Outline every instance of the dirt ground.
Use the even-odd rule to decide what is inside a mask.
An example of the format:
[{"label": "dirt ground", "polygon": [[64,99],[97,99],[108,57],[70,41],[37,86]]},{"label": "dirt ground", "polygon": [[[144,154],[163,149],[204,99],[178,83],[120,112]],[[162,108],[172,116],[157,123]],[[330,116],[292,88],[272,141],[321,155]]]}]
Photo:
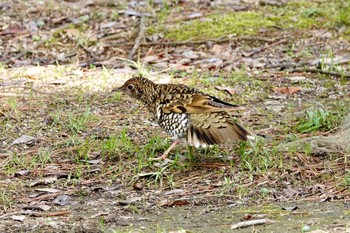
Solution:
[{"label": "dirt ground", "polygon": [[[277,1],[271,0],[221,1],[114,1],[105,0],[25,1],[3,1],[0,6],[0,162],[0,232],[7,232],[295,232],[350,232],[350,167],[348,146],[339,145],[323,148],[307,144],[301,146],[285,147],[302,139],[319,136],[329,138],[343,130],[345,116],[349,113],[350,99],[350,3],[342,1]],[[120,93],[110,91],[138,72],[158,83],[176,83],[189,85],[224,100],[241,106],[241,115],[236,119],[259,136],[255,142],[219,145],[212,148],[190,150],[184,141],[171,152],[169,161],[152,161],[168,148],[170,139],[152,120],[148,111],[139,103]],[[261,219],[268,223],[234,230],[235,224]]]}]

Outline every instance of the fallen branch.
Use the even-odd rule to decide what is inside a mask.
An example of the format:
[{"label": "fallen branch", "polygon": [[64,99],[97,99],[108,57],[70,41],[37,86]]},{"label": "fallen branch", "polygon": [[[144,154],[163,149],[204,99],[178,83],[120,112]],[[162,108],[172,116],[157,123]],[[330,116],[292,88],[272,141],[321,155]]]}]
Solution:
[{"label": "fallen branch", "polygon": [[239,222],[231,226],[231,229],[236,229],[243,228],[251,226],[256,225],[271,224],[275,222],[276,221],[273,221],[269,219],[256,219],[258,220],[254,220]]},{"label": "fallen branch", "polygon": [[[224,43],[242,41],[244,40],[249,41],[259,41],[271,43],[272,43],[278,40],[277,39],[261,37],[257,36],[239,36],[241,37],[225,38],[219,38],[209,39],[194,41],[185,41],[165,42],[148,42],[140,43],[140,46],[158,46],[156,45],[163,46],[173,46],[192,45],[197,45],[204,44],[212,42],[213,43]],[[104,45],[109,47],[112,46],[116,45],[120,45],[119,41],[118,44],[111,43]],[[124,46],[132,46],[136,43],[132,42],[134,43],[123,43]]]},{"label": "fallen branch", "polygon": [[314,68],[309,68],[305,67],[303,68],[296,68],[288,69],[287,71],[292,73],[295,72],[305,72],[316,73],[328,75],[350,79],[350,74],[348,73],[343,73],[334,71],[330,71]]},{"label": "fallen branch", "polygon": [[340,130],[334,134],[327,136],[314,136],[300,139],[295,141],[280,145],[279,148],[280,151],[285,150],[289,150],[289,148],[295,148],[299,151],[302,151],[305,145],[309,145],[314,153],[323,153],[327,154],[331,151],[336,151],[337,153],[342,152],[346,152],[350,150],[350,112],[348,112],[344,119],[343,123],[340,127]]},{"label": "fallen branch", "polygon": [[139,27],[139,33],[136,39],[132,49],[131,50],[128,56],[128,59],[132,60],[133,57],[136,52],[140,46],[142,40],[143,40],[145,33],[145,16],[141,17]]}]

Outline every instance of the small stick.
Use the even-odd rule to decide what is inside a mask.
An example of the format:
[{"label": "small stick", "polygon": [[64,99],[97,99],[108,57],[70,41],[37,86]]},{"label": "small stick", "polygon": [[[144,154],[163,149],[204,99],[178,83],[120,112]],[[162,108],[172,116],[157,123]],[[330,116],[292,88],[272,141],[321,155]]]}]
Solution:
[{"label": "small stick", "polygon": [[350,74],[348,73],[342,73],[334,71],[328,71],[320,69],[314,68],[309,68],[305,67],[307,68],[294,68],[286,70],[286,71],[291,72],[303,72],[318,73],[328,75],[332,75],[338,77],[343,77],[347,79],[350,79]]},{"label": "small stick", "polygon": [[128,56],[128,59],[132,60],[133,56],[140,46],[142,40],[143,40],[145,33],[145,16],[141,17],[139,27],[139,33],[136,39],[133,47]]},{"label": "small stick", "polygon": [[236,229],[243,228],[255,225],[270,224],[276,222],[269,219],[256,219],[258,220],[254,220],[239,222],[231,226],[231,229]]},{"label": "small stick", "polygon": [[55,212],[45,213],[33,213],[30,215],[37,217],[48,217],[57,216],[66,215],[72,213],[69,211],[64,210],[62,211]]},{"label": "small stick", "polygon": [[275,42],[261,47],[253,50],[253,51],[250,52],[245,55],[246,57],[250,57],[256,54],[264,51],[272,47],[288,42],[288,39],[284,38],[284,39],[279,40]]},{"label": "small stick", "polygon": [[[163,46],[173,46],[192,45],[196,45],[205,44],[209,42],[218,43],[225,43],[241,41],[245,40],[248,41],[260,41],[272,43],[276,41],[278,39],[274,39],[256,36],[239,36],[241,37],[223,38],[218,38],[220,39],[215,38],[202,40],[194,41],[185,41],[165,42],[148,42],[140,43],[140,46],[158,46],[156,45]],[[123,45],[128,46],[134,45],[136,43],[128,43],[128,42],[123,44]],[[113,43],[109,43],[109,44],[105,46],[113,46]]]}]

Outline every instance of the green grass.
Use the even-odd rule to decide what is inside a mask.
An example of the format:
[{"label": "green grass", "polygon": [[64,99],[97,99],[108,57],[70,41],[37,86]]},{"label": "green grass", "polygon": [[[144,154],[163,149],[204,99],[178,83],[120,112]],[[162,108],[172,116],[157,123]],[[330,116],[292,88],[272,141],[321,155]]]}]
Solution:
[{"label": "green grass", "polygon": [[334,129],[338,122],[335,116],[334,116],[328,111],[321,108],[320,109],[308,110],[306,111],[304,119],[297,124],[296,128],[298,132],[305,133],[314,132],[318,130],[324,131],[328,131]]}]

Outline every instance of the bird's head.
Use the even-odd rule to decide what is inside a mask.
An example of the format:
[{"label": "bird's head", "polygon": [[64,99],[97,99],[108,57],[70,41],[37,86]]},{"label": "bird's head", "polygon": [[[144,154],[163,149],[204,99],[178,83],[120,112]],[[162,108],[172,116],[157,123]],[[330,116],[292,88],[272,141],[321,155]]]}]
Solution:
[{"label": "bird's head", "polygon": [[149,95],[153,91],[153,87],[155,84],[151,81],[143,77],[139,76],[135,76],[128,80],[120,87],[113,89],[113,91],[121,91],[136,99],[141,100],[142,100],[145,95]]}]

